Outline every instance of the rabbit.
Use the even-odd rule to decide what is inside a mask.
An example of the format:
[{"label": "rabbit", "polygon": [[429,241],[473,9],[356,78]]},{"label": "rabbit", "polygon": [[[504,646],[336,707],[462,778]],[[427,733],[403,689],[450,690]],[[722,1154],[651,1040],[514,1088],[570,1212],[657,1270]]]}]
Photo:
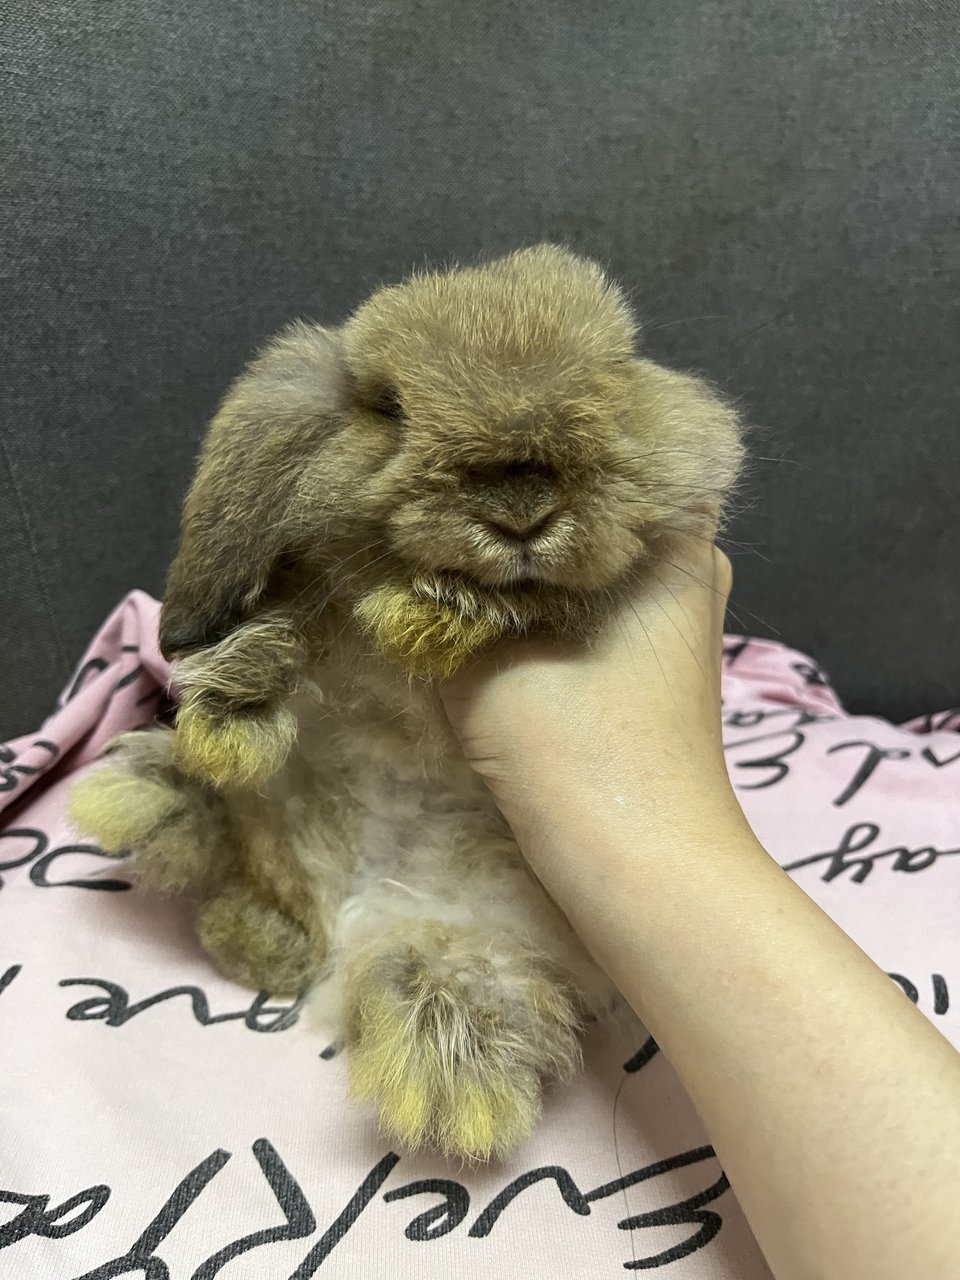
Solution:
[{"label": "rabbit", "polygon": [[622,596],[654,571],[677,532],[700,530],[737,479],[743,451],[738,413],[703,381],[662,368],[636,353],[637,326],[622,292],[599,265],[559,246],[538,245],[481,265],[419,273],[373,294],[339,329],[294,322],[262,351],[229,391],[210,428],[183,514],[182,537],[161,605],[160,642],[181,700],[175,726],[125,734],[71,794],[73,825],[109,852],[134,851],[138,878],[158,890],[193,894],[201,943],[226,976],[274,994],[314,991],[342,1032],[352,1097],[375,1105],[382,1129],[399,1143],[473,1161],[504,1155],[530,1134],[540,1113],[542,1084],[577,1070],[583,1026],[612,1010],[617,994],[528,869],[504,819],[460,752],[441,707],[438,683],[503,636],[590,637]]}]

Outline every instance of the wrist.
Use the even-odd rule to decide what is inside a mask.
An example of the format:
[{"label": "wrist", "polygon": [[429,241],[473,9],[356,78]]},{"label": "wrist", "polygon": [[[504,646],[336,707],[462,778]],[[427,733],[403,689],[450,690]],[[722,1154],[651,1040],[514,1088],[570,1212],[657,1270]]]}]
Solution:
[{"label": "wrist", "polygon": [[637,916],[674,908],[681,892],[706,871],[751,847],[766,865],[771,860],[756,840],[725,776],[715,781],[689,778],[649,781],[612,795],[587,780],[565,789],[558,786],[513,796],[513,804],[501,806],[531,869],[578,930],[594,927],[608,914],[622,913],[625,902],[636,903],[630,913],[636,926],[641,923]]},{"label": "wrist", "polygon": [[574,759],[565,759],[562,753],[527,753],[519,765],[485,772],[487,784],[522,846],[527,842],[554,845],[579,843],[581,849],[631,847],[638,851],[658,839],[673,845],[682,840],[696,845],[719,829],[750,830],[730,784],[721,750],[695,750],[687,743],[677,749],[653,752],[637,748],[619,754],[605,747],[593,760],[579,749]]}]

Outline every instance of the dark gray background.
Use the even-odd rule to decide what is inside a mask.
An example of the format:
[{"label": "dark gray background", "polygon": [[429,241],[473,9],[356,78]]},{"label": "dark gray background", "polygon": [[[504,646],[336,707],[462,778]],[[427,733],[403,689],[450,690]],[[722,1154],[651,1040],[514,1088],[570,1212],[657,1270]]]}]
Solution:
[{"label": "dark gray background", "polygon": [[130,587],[160,592],[198,442],[220,393],[259,341],[293,315],[335,322],[374,287],[413,266],[493,253],[549,237],[601,258],[632,289],[653,357],[705,372],[736,396],[759,429],[747,507],[729,532],[748,546],[735,556],[735,606],[747,630],[779,636],[819,657],[850,707],[899,717],[960,702],[957,353],[960,348],[957,8],[949,0],[852,6],[848,0],[672,0],[481,0],[272,0],[112,0],[108,3],[0,0],[5,56],[0,118],[6,141],[0,512],[3,667],[0,737],[37,726],[98,623]]}]

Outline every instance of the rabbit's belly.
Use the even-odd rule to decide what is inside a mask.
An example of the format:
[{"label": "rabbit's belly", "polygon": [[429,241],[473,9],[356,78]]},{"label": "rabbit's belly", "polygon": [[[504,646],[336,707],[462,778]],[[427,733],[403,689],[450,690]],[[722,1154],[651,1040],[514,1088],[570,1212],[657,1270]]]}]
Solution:
[{"label": "rabbit's belly", "polygon": [[353,840],[357,860],[349,892],[338,908],[331,940],[334,952],[342,955],[383,938],[416,938],[418,922],[444,926],[441,936],[472,938],[487,954],[507,956],[533,949],[566,975],[579,992],[586,1008],[598,1012],[609,1004],[609,983],[590,959],[564,919],[527,868],[512,835],[484,791],[474,802],[436,780],[410,781],[384,777],[382,773],[365,779],[368,789],[355,792]]},{"label": "rabbit's belly", "polygon": [[319,912],[329,924],[331,913],[352,912],[361,899],[369,903],[374,896],[390,901],[392,911],[448,910],[456,903],[489,896],[492,886],[519,876],[528,881],[513,837],[482,783],[463,761],[411,735],[384,731],[382,724],[338,724],[305,718],[297,745],[285,770],[271,783],[272,806],[263,816],[264,838],[275,842],[279,823],[294,857],[305,873]]},{"label": "rabbit's belly", "polygon": [[[570,977],[589,1009],[598,1010],[608,1002],[609,984],[584,951],[560,913],[527,868],[514,839],[482,783],[461,758],[429,751],[421,755],[417,741],[394,742],[386,749],[382,732],[367,734],[360,725],[337,737],[335,750],[313,746],[306,734],[299,745],[302,771],[284,805],[288,831],[311,886],[315,905],[334,956],[348,956],[372,941],[415,938],[420,921],[483,939],[482,947],[506,955],[516,945],[534,949]],[[303,822],[292,822],[296,796],[304,805]],[[338,987],[335,982],[327,996],[335,1010]]]},{"label": "rabbit's belly", "polygon": [[356,887],[367,886],[385,877],[422,890],[429,884],[446,884],[452,874],[459,879],[495,874],[497,864],[505,859],[514,866],[520,858],[508,829],[485,793],[474,794],[450,787],[444,779],[422,777],[412,778],[377,769],[358,780],[351,793],[351,828],[349,839],[355,853]]},{"label": "rabbit's belly", "polygon": [[428,778],[382,768],[382,762],[354,777],[349,800],[349,830],[345,834],[354,854],[354,872],[348,895],[340,907],[337,931],[340,937],[386,926],[390,920],[416,916],[465,925],[474,919],[481,905],[496,897],[515,900],[529,878],[524,871],[519,852],[504,823],[487,796],[472,780]]},{"label": "rabbit's belly", "polygon": [[478,933],[494,946],[512,935],[550,957],[584,989],[595,983],[594,968],[559,912],[526,867],[512,834],[483,784],[459,754],[444,749],[437,737],[386,730],[383,723],[332,726],[312,722],[297,744],[294,792],[305,805],[305,822],[293,822],[294,798],[288,795],[284,805],[288,835],[294,835],[298,859],[307,871],[315,903],[335,955],[375,939],[399,934],[419,920]]}]

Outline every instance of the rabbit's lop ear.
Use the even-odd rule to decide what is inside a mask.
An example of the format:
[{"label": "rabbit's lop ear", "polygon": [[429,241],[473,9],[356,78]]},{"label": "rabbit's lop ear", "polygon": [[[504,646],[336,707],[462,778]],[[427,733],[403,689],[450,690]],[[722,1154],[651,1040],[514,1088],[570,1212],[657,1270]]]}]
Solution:
[{"label": "rabbit's lop ear", "polygon": [[254,613],[279,558],[290,553],[303,538],[303,520],[297,510],[298,479],[306,462],[336,428],[338,407],[343,403],[345,382],[338,331],[296,323],[271,342],[230,389],[209,429],[195,479],[184,507],[179,551],[170,570],[161,614],[159,647],[170,659],[216,643]]}]

